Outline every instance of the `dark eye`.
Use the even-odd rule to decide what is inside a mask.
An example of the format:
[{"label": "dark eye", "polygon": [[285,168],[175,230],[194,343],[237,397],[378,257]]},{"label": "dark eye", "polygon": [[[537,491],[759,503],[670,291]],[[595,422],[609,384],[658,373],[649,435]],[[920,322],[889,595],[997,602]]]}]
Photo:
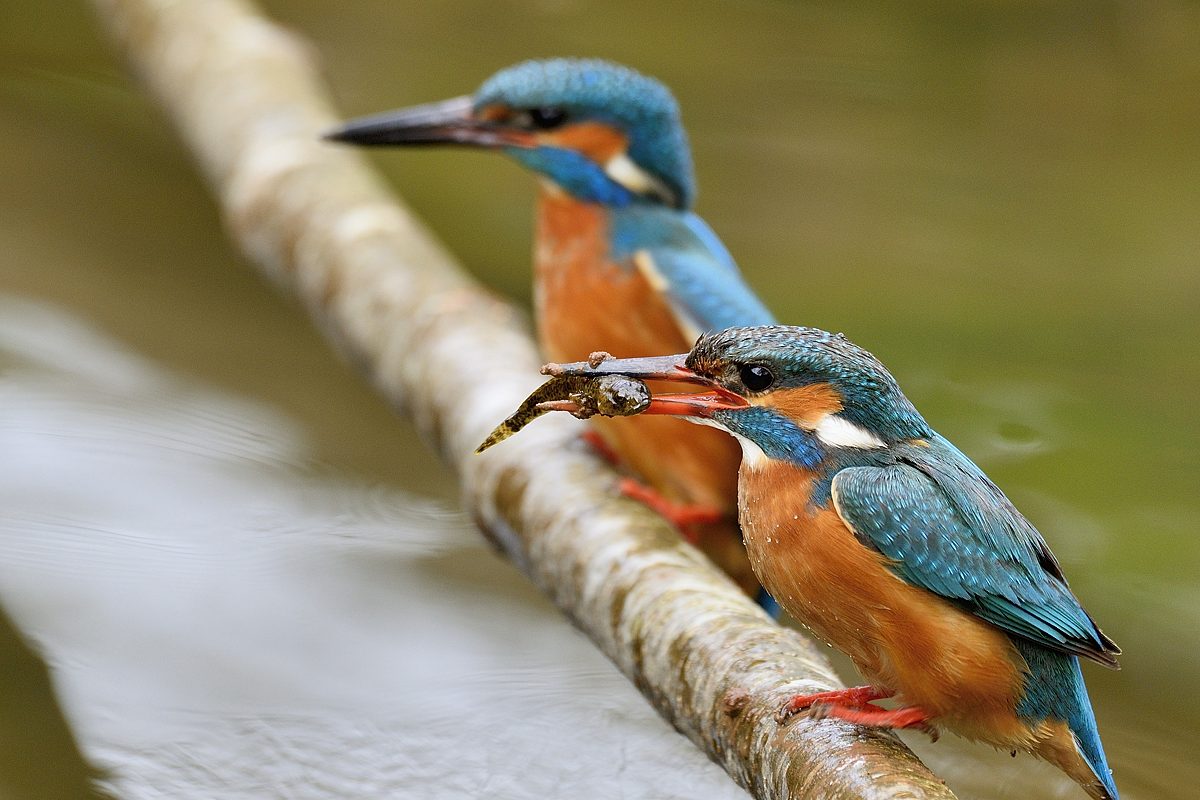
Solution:
[{"label": "dark eye", "polygon": [[739,377],[743,385],[750,391],[757,392],[766,390],[774,383],[775,377],[771,370],[760,364],[746,364],[739,367]]},{"label": "dark eye", "polygon": [[563,108],[555,106],[546,106],[529,109],[527,113],[532,126],[541,129],[553,129],[563,124],[566,120],[567,116],[566,112]]}]

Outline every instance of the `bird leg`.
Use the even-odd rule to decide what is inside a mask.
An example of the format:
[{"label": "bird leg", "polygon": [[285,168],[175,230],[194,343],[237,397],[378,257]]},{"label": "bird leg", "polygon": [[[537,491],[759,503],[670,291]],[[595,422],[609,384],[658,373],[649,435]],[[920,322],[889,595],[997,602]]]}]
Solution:
[{"label": "bird leg", "polygon": [[724,520],[727,514],[717,509],[697,504],[684,504],[671,502],[652,488],[632,478],[622,478],[617,485],[621,495],[639,501],[672,523],[679,531],[683,538],[693,545],[697,544],[700,534],[696,526],[716,523]]},{"label": "bird leg", "polygon": [[892,690],[882,689],[872,686],[862,686],[843,689],[826,691],[805,695],[796,695],[783,705],[777,714],[777,719],[781,722],[794,715],[818,704],[842,706],[852,708],[863,708],[875,700],[890,698],[896,693]]},{"label": "bird leg", "polygon": [[[672,523],[679,531],[682,537],[695,546],[700,538],[699,526],[718,523],[726,518],[726,514],[720,510],[697,504],[687,504],[675,503],[665,498],[659,492],[635,479],[626,477],[618,482],[618,491],[621,495],[642,503]],[[597,431],[589,430],[581,435],[582,440],[594,450],[598,456],[614,467],[621,467],[621,457]]]}]

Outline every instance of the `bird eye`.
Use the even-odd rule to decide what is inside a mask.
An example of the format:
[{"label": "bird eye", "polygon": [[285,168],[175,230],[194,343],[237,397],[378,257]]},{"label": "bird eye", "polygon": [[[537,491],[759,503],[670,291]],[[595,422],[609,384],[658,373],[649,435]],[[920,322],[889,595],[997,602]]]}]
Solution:
[{"label": "bird eye", "polygon": [[750,391],[757,392],[767,390],[775,381],[775,377],[771,370],[761,364],[746,364],[739,367],[739,377],[743,385]]},{"label": "bird eye", "polygon": [[566,121],[567,113],[563,108],[555,106],[545,106],[526,110],[528,118],[532,127],[546,130],[558,127]]}]

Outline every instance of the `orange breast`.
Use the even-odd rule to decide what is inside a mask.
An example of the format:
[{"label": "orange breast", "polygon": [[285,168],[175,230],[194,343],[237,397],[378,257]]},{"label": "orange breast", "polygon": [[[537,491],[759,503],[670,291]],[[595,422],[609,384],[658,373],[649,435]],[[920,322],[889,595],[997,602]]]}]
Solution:
[{"label": "orange breast", "polygon": [[[607,218],[601,207],[580,202],[562,192],[544,188],[539,204],[535,268],[535,308],[541,345],[546,356],[555,361],[582,360],[599,348],[621,357],[664,355],[685,352],[691,347],[666,304],[637,269],[609,260]],[[599,431],[618,454],[655,489],[674,502],[697,503],[734,511],[740,451],[731,437],[716,431],[665,418],[594,419]]]},{"label": "orange breast", "polygon": [[1007,747],[1024,747],[1030,734],[1014,711],[1024,679],[1024,664],[1005,634],[933,593],[906,583],[889,571],[885,557],[860,543],[839,517],[831,502],[814,510],[808,506],[814,475],[784,462],[770,462],[758,469],[743,467],[740,488],[741,522],[751,563],[759,579],[785,609],[825,641],[847,654],[872,683],[895,690],[904,702],[923,707],[963,735]]}]

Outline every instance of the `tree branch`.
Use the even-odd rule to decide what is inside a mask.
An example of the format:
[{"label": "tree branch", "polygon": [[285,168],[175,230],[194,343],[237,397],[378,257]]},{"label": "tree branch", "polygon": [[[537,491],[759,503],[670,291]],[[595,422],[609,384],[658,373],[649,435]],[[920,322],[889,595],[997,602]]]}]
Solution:
[{"label": "tree branch", "polygon": [[726,578],[652,514],[612,493],[613,476],[578,441],[578,423],[550,417],[482,457],[471,451],[538,382],[539,358],[517,311],[478,288],[406,209],[384,189],[356,153],[320,142],[317,135],[335,122],[304,45],[236,0],[92,0],[117,43],[175,121],[208,176],[234,238],[256,264],[304,301],[328,333],[420,428],[462,477],[465,500],[483,529],[623,671],[668,720],[759,798],[874,800],[903,797],[945,800],[954,796],[894,736],[861,730],[838,722],[801,719],[781,728],[772,716],[789,695],[837,686],[827,661],[801,635],[773,624]]}]

